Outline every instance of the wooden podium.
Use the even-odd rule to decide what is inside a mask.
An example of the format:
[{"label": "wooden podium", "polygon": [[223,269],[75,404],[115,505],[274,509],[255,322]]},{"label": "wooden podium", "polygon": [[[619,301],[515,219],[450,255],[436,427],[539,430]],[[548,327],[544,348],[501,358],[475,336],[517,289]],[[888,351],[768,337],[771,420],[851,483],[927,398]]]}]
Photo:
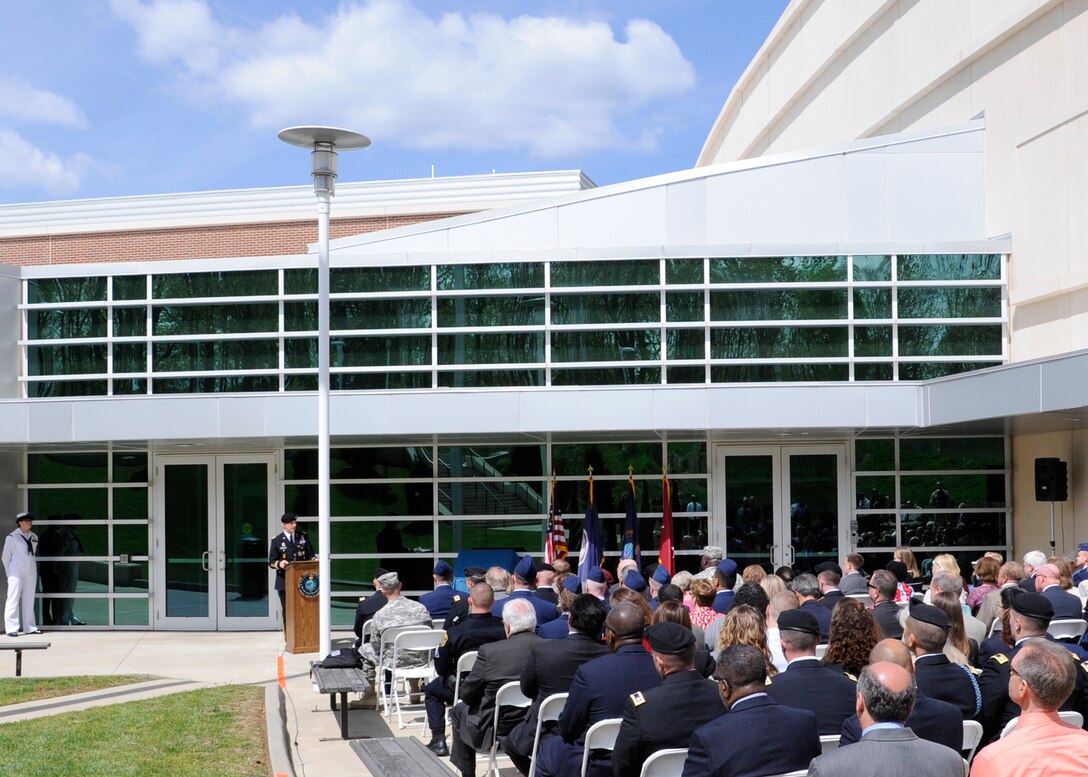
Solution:
[{"label": "wooden podium", "polygon": [[[285,583],[286,623],[285,627],[286,651],[293,654],[317,652],[319,648],[319,600],[314,583],[325,585],[324,581],[317,580],[318,560],[293,562],[285,568]],[[312,588],[315,592],[312,596],[303,593],[299,584],[304,582],[308,583],[304,587]]]}]

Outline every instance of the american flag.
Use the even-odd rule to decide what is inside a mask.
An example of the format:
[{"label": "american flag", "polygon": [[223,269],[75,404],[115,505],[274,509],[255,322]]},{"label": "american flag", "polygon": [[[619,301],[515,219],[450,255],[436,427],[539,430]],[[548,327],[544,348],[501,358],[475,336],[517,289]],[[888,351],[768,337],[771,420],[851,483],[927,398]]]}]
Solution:
[{"label": "american flag", "polygon": [[551,482],[551,489],[548,526],[546,538],[545,555],[545,562],[550,564],[556,560],[565,559],[568,553],[568,549],[561,511],[556,507],[556,481],[554,477]]}]

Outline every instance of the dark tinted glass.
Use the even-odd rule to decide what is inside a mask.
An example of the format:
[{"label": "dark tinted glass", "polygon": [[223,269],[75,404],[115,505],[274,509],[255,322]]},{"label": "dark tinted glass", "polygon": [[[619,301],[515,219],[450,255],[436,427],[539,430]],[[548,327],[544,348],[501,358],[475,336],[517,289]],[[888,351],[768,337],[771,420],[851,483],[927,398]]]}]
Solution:
[{"label": "dark tinted glass", "polygon": [[704,301],[705,297],[704,292],[667,292],[666,297],[666,319],[671,322],[703,321],[705,309]]},{"label": "dark tinted glass", "polygon": [[28,335],[30,339],[49,339],[103,337],[106,335],[106,310],[101,308],[80,308],[76,309],[42,310],[27,310]]},{"label": "dark tinted glass", "polygon": [[628,294],[552,295],[552,324],[561,324],[645,323],[658,321],[660,317],[660,295],[656,292],[648,294]]},{"label": "dark tinted glass", "polygon": [[63,488],[31,489],[27,490],[28,500],[28,510],[39,519],[48,520],[51,516],[64,517],[69,519],[102,520],[107,518],[107,504],[108,488]]},{"label": "dark tinted glass", "polygon": [[540,263],[497,263],[491,264],[457,265],[440,265],[437,269],[437,282],[439,290],[447,290],[539,288],[544,287],[544,266]]},{"label": "dark tinted glass", "polygon": [[889,381],[893,379],[893,368],[891,364],[879,363],[874,363],[870,364],[856,364],[854,372],[855,377],[855,381],[863,382],[880,381]]},{"label": "dark tinted glass", "polygon": [[152,278],[153,299],[171,299],[236,296],[274,295],[278,293],[278,279],[276,270],[256,270],[252,271],[238,271],[157,275]]},{"label": "dark tinted glass", "polygon": [[144,275],[135,275],[131,276],[114,276],[112,280],[113,286],[113,300],[142,300],[147,298],[147,277]]},{"label": "dark tinted glass", "polygon": [[243,392],[266,392],[278,390],[278,378],[273,375],[256,375],[248,376],[157,379],[153,380],[153,393],[171,394],[180,393],[220,393]]},{"label": "dark tinted glass", "polygon": [[141,336],[147,335],[147,311],[145,306],[136,308],[113,308],[113,334],[118,337]]},{"label": "dark tinted glass", "polygon": [[27,280],[27,299],[30,304],[49,303],[104,301],[106,297],[106,280],[104,276],[88,278],[48,278]]},{"label": "dark tinted glass", "polygon": [[[859,548],[872,547],[893,547],[899,544],[896,529],[896,518],[894,514],[857,514],[857,521],[858,526],[857,535],[857,544]],[[882,567],[884,565],[875,566],[875,560],[866,556],[866,563],[867,571]]]},{"label": "dark tinted glass", "polygon": [[895,462],[894,441],[889,439],[859,439],[854,442],[855,458],[855,467],[857,471],[890,471],[895,469]]},{"label": "dark tinted glass", "polygon": [[905,506],[939,508],[976,507],[1004,507],[1006,501],[1004,472],[992,475],[945,475],[901,476],[901,497]]},{"label": "dark tinted glass", "polygon": [[278,344],[276,340],[251,339],[238,341],[154,342],[153,361],[153,371],[158,372],[225,371],[256,369],[276,369],[278,365]]},{"label": "dark tinted glass", "polygon": [[711,258],[710,263],[710,279],[712,283],[772,283],[795,282],[833,282],[846,280],[846,258],[841,256],[825,257],[765,257]]},{"label": "dark tinted glass", "polygon": [[[59,376],[102,373],[106,370],[107,345],[103,344],[85,345],[27,346],[27,357],[29,374],[33,376],[40,375],[54,375]],[[71,394],[100,393],[87,390],[81,390],[77,383],[73,382]],[[104,390],[105,381],[100,383]]]},{"label": "dark tinted glass", "polygon": [[[668,465],[670,477],[673,473],[703,473],[707,471],[707,444],[702,442],[673,442],[668,444]],[[681,488],[678,484],[675,488]]]},{"label": "dark tinted glass", "polygon": [[[439,447],[439,458],[442,463],[440,475],[454,477],[487,476],[531,477],[544,475],[545,447],[536,445],[486,446],[472,446]],[[528,484],[539,493],[539,485],[531,480]]]},{"label": "dark tinted glass", "polygon": [[333,268],[330,273],[330,285],[331,293],[360,293],[394,291],[428,291],[430,287],[430,266],[413,266],[411,267],[373,267]]},{"label": "dark tinted glass", "polygon": [[971,288],[951,288],[926,287],[922,288],[898,288],[898,314],[900,318],[964,318],[999,317],[1001,313],[1001,289],[997,287]]},{"label": "dark tinted glass", "polygon": [[746,328],[733,327],[726,329],[712,329],[711,334],[711,358],[784,358],[847,357],[848,328],[844,327],[758,327]]},{"label": "dark tinted glass", "polygon": [[628,367],[624,368],[566,369],[552,369],[552,385],[558,386],[563,385],[614,385],[657,384],[661,383],[661,369],[657,367]]},{"label": "dark tinted glass", "polygon": [[703,284],[703,259],[666,259],[666,283],[671,284]]},{"label": "dark tinted glass", "polygon": [[553,468],[558,475],[587,475],[587,466],[593,466],[595,476],[610,475],[619,475],[628,476],[627,467],[632,466],[637,473],[661,473],[661,444],[652,443],[582,444],[570,444],[554,445],[552,449]]},{"label": "dark tinted glass", "polygon": [[948,255],[902,255],[898,257],[897,277],[899,281],[945,280],[998,280],[1000,276],[1000,255],[964,255],[950,254]]},{"label": "dark tinted glass", "polygon": [[146,487],[136,488],[115,488],[113,492],[113,518],[118,519],[132,519],[147,520],[150,514],[148,505],[149,491]]},{"label": "dark tinted glass", "polygon": [[443,388],[453,388],[518,387],[541,386],[545,385],[544,369],[530,370],[444,370],[438,373],[438,387]]},{"label": "dark tinted glass", "polygon": [[906,438],[900,441],[900,465],[903,470],[984,470],[1005,469],[1005,450],[1004,439],[999,437],[982,438],[974,437],[960,437],[958,438]]},{"label": "dark tinted glass", "polygon": [[580,332],[552,332],[552,362],[595,361],[624,361],[653,360],[659,358],[660,329]]},{"label": "dark tinted glass", "polygon": [[107,453],[51,453],[49,454],[28,454],[27,459],[27,475],[29,484],[92,483],[105,483],[107,479]]},{"label": "dark tinted glass", "polygon": [[890,476],[858,476],[855,481],[856,493],[856,505],[858,509],[895,509],[895,477]]},{"label": "dark tinted glass", "polygon": [[913,325],[909,326],[899,325],[899,344],[900,354],[904,356],[959,355],[1000,355],[1002,350],[1001,325]]},{"label": "dark tinted glass", "polygon": [[668,384],[702,384],[706,383],[706,372],[703,366],[671,366],[666,369]]},{"label": "dark tinted glass", "polygon": [[899,374],[900,380],[926,380],[983,369],[995,366],[1000,362],[993,361],[989,362],[947,362],[925,363],[900,363]]},{"label": "dark tinted glass", "polygon": [[438,337],[438,364],[484,364],[507,363],[531,363],[544,361],[544,334],[540,332],[515,332],[517,333],[443,335]]},{"label": "dark tinted glass", "polygon": [[27,385],[27,394],[31,397],[95,396],[101,396],[107,394],[107,380],[95,380],[93,381],[54,381],[34,382]]},{"label": "dark tinted glass", "polygon": [[667,358],[672,359],[697,359],[701,360],[705,358],[705,331],[701,329],[667,329],[666,338]]},{"label": "dark tinted glass", "polygon": [[854,290],[854,318],[859,319],[886,319],[891,318],[891,298],[892,290],[888,288],[860,288]]},{"label": "dark tinted glass", "polygon": [[891,280],[891,260],[889,256],[871,255],[857,255],[852,257],[853,271],[853,280],[857,282],[882,282]]},{"label": "dark tinted glass", "polygon": [[711,366],[711,379],[713,383],[772,382],[803,382],[844,381],[849,379],[848,365],[807,364],[793,365],[759,365]]},{"label": "dark tinted glass", "polygon": [[[336,516],[433,516],[431,483],[400,483],[360,484],[332,483],[331,488],[331,515]],[[317,485],[290,484],[285,486],[285,503],[288,511],[306,517],[317,515]]]},{"label": "dark tinted glass", "polygon": [[148,525],[119,524],[113,527],[114,547],[114,555],[127,554],[134,556],[146,556],[148,552]]},{"label": "dark tinted glass", "polygon": [[868,327],[854,326],[854,352],[857,357],[892,356],[892,326],[880,326]]},{"label": "dark tinted glass", "polygon": [[159,336],[205,334],[227,334],[265,332],[278,332],[278,304],[241,304],[233,303],[220,305],[175,305],[155,306],[152,311],[152,333]]},{"label": "dark tinted glass", "polygon": [[659,283],[660,277],[659,261],[653,260],[627,260],[625,261],[599,261],[553,262],[551,266],[553,287],[639,285],[655,285]]},{"label": "dark tinted glass", "polygon": [[113,480],[117,483],[146,483],[148,479],[148,455],[144,452],[114,452],[113,457]]},{"label": "dark tinted glass", "polygon": [[460,297],[439,299],[437,303],[438,323],[439,327],[539,326],[543,326],[544,318],[544,297],[539,295],[519,295],[514,296]]},{"label": "dark tinted glass", "polygon": [[717,321],[799,320],[810,319],[845,319],[847,315],[847,293],[845,289],[820,289],[816,290],[785,290],[723,291],[711,293],[711,319]]},{"label": "dark tinted glass", "polygon": [[[416,365],[429,364],[431,356],[431,343],[429,335],[417,336],[398,336],[390,335],[369,337],[336,337],[330,343],[330,364],[334,370],[339,367]],[[285,341],[285,364],[287,368],[318,368],[317,338],[292,338]],[[335,375],[332,384],[333,389],[340,388],[338,382],[348,376]]]},{"label": "dark tinted glass", "polygon": [[544,487],[543,481],[527,482],[522,481],[488,482],[475,480],[467,482],[445,483],[439,491],[440,512],[444,515],[464,516],[477,515],[543,515],[547,510],[543,497]]}]

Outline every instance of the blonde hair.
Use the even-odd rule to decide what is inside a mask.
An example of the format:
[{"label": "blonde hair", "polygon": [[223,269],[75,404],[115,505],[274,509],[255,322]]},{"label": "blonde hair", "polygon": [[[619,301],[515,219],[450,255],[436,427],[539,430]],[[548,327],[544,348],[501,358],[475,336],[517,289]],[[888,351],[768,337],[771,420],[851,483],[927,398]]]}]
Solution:
[{"label": "blonde hair", "polygon": [[738,605],[731,608],[725,616],[717,642],[717,648],[719,652],[727,647],[735,645],[748,645],[759,649],[763,655],[766,665],[768,676],[776,675],[778,670],[774,667],[766,639],[766,625],[763,615],[755,608],[749,605]]},{"label": "blonde hair", "polygon": [[716,590],[714,584],[707,579],[702,578],[693,580],[691,584],[690,589],[696,603],[700,606],[707,607],[712,606],[716,595]]},{"label": "blonde hair", "polygon": [[914,554],[908,546],[899,546],[893,552],[893,559],[902,562],[907,568],[908,576],[911,580],[921,578],[921,572]]},{"label": "blonde hair", "polygon": [[770,600],[778,593],[788,590],[786,583],[777,575],[767,575],[760,580],[759,584],[767,594]]},{"label": "blonde hair", "polygon": [[671,581],[672,584],[677,586],[684,591],[689,591],[694,577],[692,573],[686,570],[681,570],[672,576]]},{"label": "blonde hair", "polygon": [[743,571],[741,580],[745,583],[759,583],[767,574],[766,570],[759,564],[754,564],[747,566]]},{"label": "blonde hair", "polygon": [[959,565],[954,556],[950,554],[944,553],[934,557],[932,565],[932,575],[935,576],[942,572],[948,572],[957,575],[961,574]]}]

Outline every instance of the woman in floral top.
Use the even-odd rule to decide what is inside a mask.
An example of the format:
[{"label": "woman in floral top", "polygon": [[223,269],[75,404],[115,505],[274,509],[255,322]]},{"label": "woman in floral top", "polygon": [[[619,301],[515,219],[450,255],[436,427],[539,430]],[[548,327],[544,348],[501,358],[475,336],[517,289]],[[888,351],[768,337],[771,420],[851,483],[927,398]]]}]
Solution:
[{"label": "woman in floral top", "polygon": [[721,615],[712,608],[716,593],[714,583],[707,579],[695,579],[690,586],[694,601],[691,614],[691,623],[704,629],[714,620]]},{"label": "woman in floral top", "polygon": [[967,597],[966,602],[971,609],[972,614],[977,614],[983,599],[987,594],[998,589],[996,579],[1000,566],[994,558],[984,556],[975,563],[975,574],[979,581],[978,585],[971,590]]}]

